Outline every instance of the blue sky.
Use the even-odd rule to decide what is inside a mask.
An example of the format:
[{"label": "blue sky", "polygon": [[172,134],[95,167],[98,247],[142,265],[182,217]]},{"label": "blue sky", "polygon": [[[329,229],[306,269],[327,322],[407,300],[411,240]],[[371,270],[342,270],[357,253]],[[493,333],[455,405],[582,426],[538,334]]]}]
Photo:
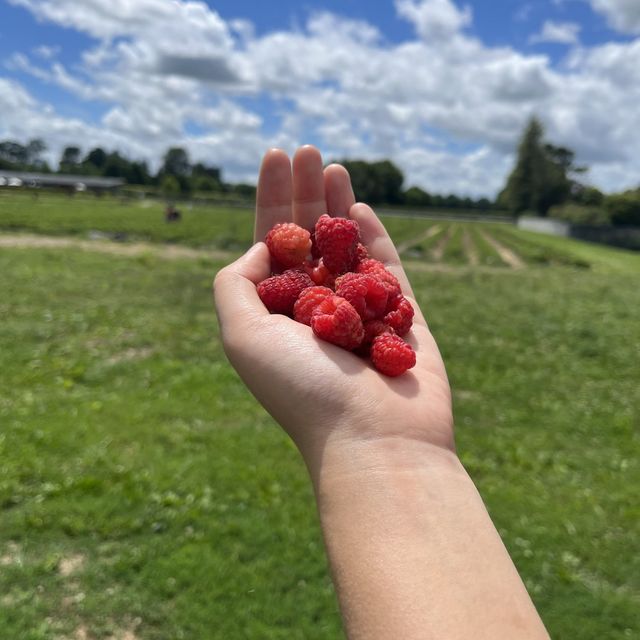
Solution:
[{"label": "blue sky", "polygon": [[194,158],[220,164],[229,179],[254,180],[261,152],[274,144],[292,151],[298,143],[314,142],[329,157],[389,157],[402,167],[409,182],[436,192],[456,191],[472,195],[496,195],[513,160],[513,148],[524,123],[534,113],[543,119],[550,139],[574,147],[581,161],[591,166],[590,181],[607,190],[640,184],[640,164],[629,147],[640,129],[636,107],[640,90],[640,3],[629,0],[469,0],[391,0],[379,3],[359,0],[259,3],[241,0],[202,3],[189,0],[0,0],[0,137],[24,141],[37,136],[46,139],[52,163],[65,144],[80,143],[84,150],[99,145],[155,162],[168,145],[183,144]]}]

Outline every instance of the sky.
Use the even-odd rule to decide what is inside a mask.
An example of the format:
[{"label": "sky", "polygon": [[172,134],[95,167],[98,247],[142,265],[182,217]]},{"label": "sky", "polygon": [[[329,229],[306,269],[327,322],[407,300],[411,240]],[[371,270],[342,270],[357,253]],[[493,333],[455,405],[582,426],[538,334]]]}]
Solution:
[{"label": "sky", "polygon": [[154,169],[168,146],[184,146],[193,159],[222,167],[224,180],[254,183],[263,151],[276,145],[292,153],[299,144],[317,144],[327,161],[345,158],[392,159],[406,175],[405,187],[416,185],[434,193],[495,197],[513,165],[515,146],[528,119],[535,114],[543,121],[548,141],[574,149],[579,164],[590,166],[585,180],[607,192],[640,186],[640,0],[325,0],[262,2],[243,0],[0,0],[0,138],[25,142],[38,136],[48,144],[48,159],[55,165],[64,146],[76,144],[85,152],[97,146],[147,160]]}]

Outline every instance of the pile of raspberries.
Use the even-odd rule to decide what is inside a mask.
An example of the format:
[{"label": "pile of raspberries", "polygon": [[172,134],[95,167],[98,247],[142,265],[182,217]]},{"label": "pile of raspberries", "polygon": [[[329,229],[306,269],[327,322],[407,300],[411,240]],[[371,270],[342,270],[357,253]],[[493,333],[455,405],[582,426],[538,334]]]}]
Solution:
[{"label": "pile of raspberries", "polygon": [[412,327],[414,312],[412,305],[402,294],[398,280],[380,261],[369,258],[367,248],[360,243],[359,229],[357,221],[323,214],[318,220],[313,233],[293,223],[276,224],[266,235],[265,242],[272,257],[272,276],[257,284],[258,296],[271,313],[283,314],[311,327],[316,336],[371,360],[376,369],[387,376],[398,376],[415,365],[416,356],[411,346],[402,339]]}]

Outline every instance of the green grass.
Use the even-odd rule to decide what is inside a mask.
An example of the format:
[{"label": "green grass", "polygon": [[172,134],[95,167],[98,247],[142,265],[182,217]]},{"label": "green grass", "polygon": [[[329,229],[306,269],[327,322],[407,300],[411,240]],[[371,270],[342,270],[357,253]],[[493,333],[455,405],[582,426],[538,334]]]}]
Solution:
[{"label": "green grass", "polygon": [[202,206],[178,205],[183,217],[181,223],[167,224],[164,220],[164,204],[157,200],[120,200],[110,197],[98,198],[90,195],[60,196],[46,194],[35,200],[32,195],[0,191],[0,230],[27,231],[55,235],[72,235],[85,236],[94,231],[118,235],[129,240],[178,243],[196,247],[213,247],[225,249],[235,249],[247,247],[253,238],[253,213],[247,209]]},{"label": "green grass", "polygon": [[485,225],[475,224],[477,225],[470,225],[470,234],[478,252],[479,262],[482,266],[497,267],[507,267],[493,247],[488,243],[480,232]]},{"label": "green grass", "polygon": [[[1,249],[0,312],[3,322],[0,337],[0,559],[0,626],[3,637],[29,640],[71,637],[82,626],[99,639],[133,628],[142,640],[204,639],[319,639],[342,637],[307,474],[293,446],[252,398],[224,359],[211,305],[210,282],[219,265],[205,261],[162,261],[155,257],[126,258],[69,250]],[[637,498],[640,427],[638,255],[569,243],[593,268],[554,267],[409,273],[419,299],[441,348],[453,386],[459,449],[553,637],[607,640],[632,637],[639,627],[640,521]],[[67,577],[59,570],[72,556],[82,556],[83,563]]]},{"label": "green grass", "polygon": [[457,223],[452,223],[452,234],[445,248],[443,256],[443,261],[452,264],[468,264],[468,259],[463,244],[463,236],[465,225]]},{"label": "green grass", "polygon": [[500,242],[513,251],[527,262],[532,264],[551,265],[564,265],[587,269],[590,265],[589,260],[582,259],[563,248],[554,248],[548,245],[542,244],[537,240],[523,234],[521,230],[503,225],[494,225],[491,230],[492,235]]},{"label": "green grass", "polygon": [[[0,190],[0,232],[27,232],[43,234],[86,237],[97,232],[125,241],[146,241],[158,243],[174,243],[195,247],[224,249],[235,251],[248,247],[252,239],[253,213],[248,210],[229,207],[179,204],[184,219],[179,224],[165,224],[163,214],[164,204],[156,200],[119,200],[109,197],[99,198],[89,195],[64,196],[45,194],[36,199],[29,193]],[[624,271],[632,263],[637,265],[640,255],[622,251],[610,251],[605,247],[522,231],[508,224],[475,224],[412,217],[382,216],[396,245],[410,245],[402,254],[408,258],[460,266],[468,264],[461,237],[453,234],[441,259],[435,259],[432,252],[449,230],[468,227],[472,240],[477,247],[481,266],[505,266],[493,248],[479,235],[478,230],[488,233],[512,250],[529,266],[550,266],[561,265],[579,268],[594,268],[607,271]],[[426,239],[423,235],[436,224],[440,232]]]}]

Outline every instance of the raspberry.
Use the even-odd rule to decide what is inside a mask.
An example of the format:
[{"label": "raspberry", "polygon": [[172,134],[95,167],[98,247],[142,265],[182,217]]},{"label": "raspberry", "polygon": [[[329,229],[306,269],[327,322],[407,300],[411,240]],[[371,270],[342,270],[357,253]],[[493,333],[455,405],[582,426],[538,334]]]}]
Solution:
[{"label": "raspberry", "polygon": [[325,266],[333,273],[337,275],[348,271],[352,266],[356,253],[356,249],[359,238],[359,228],[357,222],[346,218],[332,217],[325,214],[318,219],[315,229],[315,242],[322,256]]},{"label": "raspberry", "polygon": [[409,301],[403,295],[399,295],[387,309],[387,313],[384,317],[385,323],[392,327],[399,336],[404,336],[410,329],[413,323],[414,311],[413,307]]},{"label": "raspberry", "polygon": [[354,262],[352,266],[352,270],[356,270],[357,266],[363,261],[369,258],[369,254],[367,249],[362,243],[358,243],[355,254]]},{"label": "raspberry", "polygon": [[343,297],[351,303],[364,321],[383,317],[387,305],[387,292],[383,283],[371,275],[363,274],[358,274],[350,272],[336,279],[336,294]]},{"label": "raspberry", "polygon": [[304,266],[305,270],[316,285],[333,288],[335,284],[335,276],[327,269],[322,260],[322,258],[316,261],[307,261]]},{"label": "raspberry", "polygon": [[293,311],[293,306],[301,292],[306,288],[314,285],[311,279],[305,272],[293,270],[289,270],[280,275],[273,276],[262,281],[257,286],[257,291],[260,298],[264,304],[271,313],[279,313],[287,315],[291,315]]},{"label": "raspberry", "polygon": [[356,273],[361,273],[373,275],[383,282],[388,294],[388,304],[391,304],[396,297],[401,294],[401,290],[399,282],[393,274],[387,270],[383,263],[374,259],[368,258],[359,263],[356,269]]},{"label": "raspberry", "polygon": [[326,297],[334,295],[332,290],[323,286],[313,286],[305,289],[301,292],[293,307],[293,316],[296,321],[310,326],[312,313],[316,308]]},{"label": "raspberry", "polygon": [[404,341],[401,337],[390,333],[384,333],[374,338],[371,347],[371,359],[376,369],[387,376],[395,377],[400,375],[417,364],[416,363],[416,355],[411,346]]},{"label": "raspberry", "polygon": [[374,319],[375,320],[370,320],[363,323],[364,335],[362,346],[370,346],[370,345],[374,338],[383,333],[394,333],[394,330],[390,327],[382,320]]},{"label": "raspberry", "polygon": [[316,308],[311,317],[311,326],[315,334],[320,338],[349,350],[353,350],[361,344],[364,334],[362,320],[352,305],[346,299],[333,295],[324,299]]},{"label": "raspberry", "polygon": [[321,256],[319,249],[318,249],[315,237],[315,229],[311,234],[312,245],[311,252],[311,257],[315,260],[319,259]]},{"label": "raspberry", "polygon": [[294,223],[281,223],[274,226],[266,235],[265,240],[273,259],[280,265],[288,268],[301,266],[308,254],[310,253],[312,245],[310,232]]}]

